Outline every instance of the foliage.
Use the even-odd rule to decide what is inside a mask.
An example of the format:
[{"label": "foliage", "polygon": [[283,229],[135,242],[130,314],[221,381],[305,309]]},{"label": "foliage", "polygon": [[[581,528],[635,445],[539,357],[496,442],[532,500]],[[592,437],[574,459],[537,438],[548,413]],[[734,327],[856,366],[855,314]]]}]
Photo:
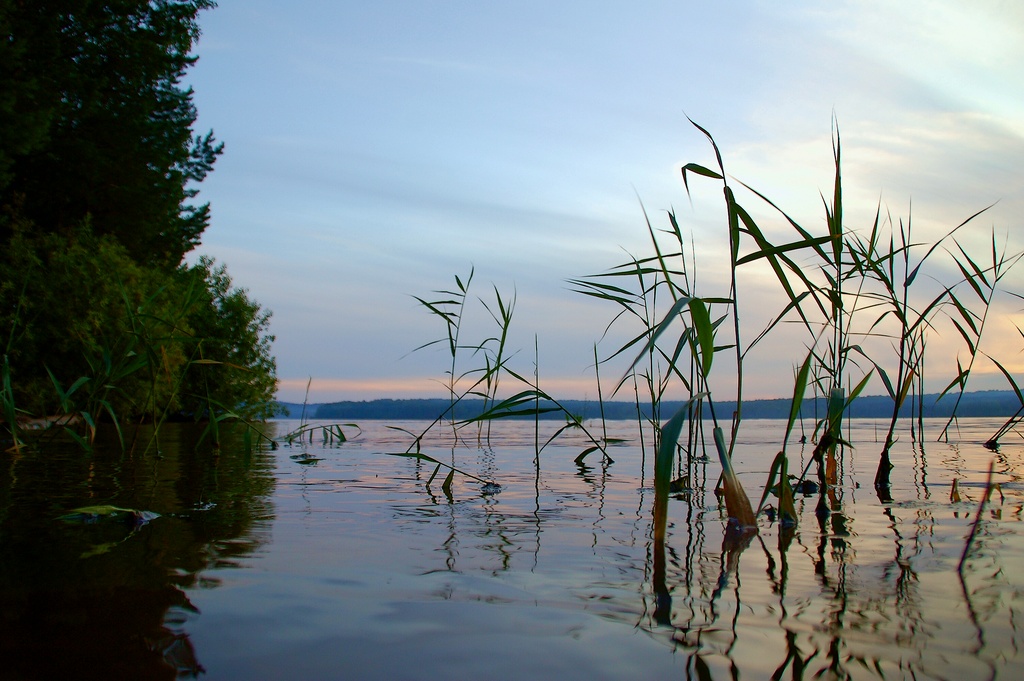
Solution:
[{"label": "foliage", "polygon": [[[852,402],[876,374],[891,400],[891,418],[875,481],[881,499],[887,498],[891,465],[888,454],[901,408],[916,386],[923,396],[924,352],[927,336],[945,315],[966,343],[969,359],[965,366],[957,359],[958,375],[941,394],[956,390],[962,395],[974,361],[982,355],[980,340],[996,289],[1022,254],[1005,252],[992,240],[990,264],[971,255],[953,236],[980,214],[972,215],[935,242],[921,244],[912,239],[911,222],[885,218],[880,206],[866,235],[849,229],[844,221],[840,139],[837,128],[833,139],[835,178],[830,197],[823,196],[827,232],[815,236],[763,195],[746,185],[741,185],[782,218],[781,231],[742,206],[726,173],[719,148],[708,131],[694,124],[710,143],[717,163],[712,167],[689,162],[681,170],[687,193],[696,176],[721,182],[725,206],[724,239],[729,256],[720,263],[729,276],[718,296],[710,297],[696,290],[696,267],[688,269],[683,235],[675,213],[668,213],[669,227],[658,234],[647,220],[654,254],[621,264],[604,273],[571,281],[580,293],[612,303],[619,310],[610,325],[623,320],[640,324],[604,361],[623,355],[633,358],[618,387],[640,374],[640,383],[648,385],[653,413],[671,385],[679,386],[689,398],[691,433],[684,446],[688,478],[694,447],[706,447],[704,438],[693,436],[703,407],[708,409],[713,426],[713,442],[724,471],[720,487],[731,520],[740,527],[752,524],[751,510],[730,459],[743,418],[743,371],[756,360],[750,351],[785,322],[806,332],[803,342],[806,356],[798,371],[786,437],[790,437],[807,386],[828,397],[828,413],[816,423],[813,461],[817,461],[822,513],[826,515],[825,498],[837,483],[838,458],[842,456],[841,424]],[[744,333],[740,270],[760,266],[756,281],[766,275],[784,293],[780,310],[770,316],[767,326],[755,336]],[[733,354],[731,387],[735,390],[736,402],[729,433],[719,425],[709,381],[716,354]],[[794,521],[785,442],[772,468],[761,505],[772,490],[779,496],[784,521]],[[685,415],[677,414],[658,432],[664,437],[672,425],[672,441],[659,443],[656,488],[663,488],[672,468],[665,459],[674,456]],[[939,287],[920,283],[942,274],[942,263],[931,277],[923,268],[945,254],[951,256],[944,269],[958,271],[964,278]],[[861,374],[854,387],[851,374],[855,371]],[[996,359],[991,360],[1009,378],[1008,373]]]},{"label": "foliage", "polygon": [[[40,232],[70,234],[89,215],[99,235],[114,235],[136,262],[173,269],[184,254],[196,245],[209,220],[208,205],[189,205],[196,192],[192,184],[203,180],[223,148],[209,134],[193,136],[192,126],[197,116],[190,89],[180,83],[187,68],[196,61],[189,51],[199,35],[197,12],[215,6],[211,0],[118,0],[111,2],[52,0],[0,0],[0,173],[0,204],[6,214],[24,217]],[[12,219],[0,219],[0,242],[6,243],[13,237]]]},{"label": "foliage", "polygon": [[199,33],[197,14],[216,5],[212,0],[118,0],[102,3],[85,0],[0,0],[0,245],[0,321],[5,329],[2,397],[5,423],[17,442],[20,419],[67,413],[86,425],[91,439],[100,416],[116,423],[128,417],[162,421],[175,415],[207,419],[214,426],[225,418],[261,418],[271,415],[276,375],[266,312],[241,289],[234,289],[224,267],[202,257],[193,265],[181,264],[210,221],[208,206],[189,203],[222,150],[211,134],[193,134],[196,115],[191,89],[182,85],[182,77],[197,58],[190,53]]},{"label": "foliage", "polygon": [[[11,366],[12,398],[19,408],[31,414],[57,413],[61,408],[51,374],[66,386],[83,376],[98,379],[101,372],[107,379],[102,385],[116,385],[109,402],[118,411],[129,411],[130,406],[169,400],[166,382],[153,383],[139,370],[139,336],[131,320],[141,308],[148,306],[153,318],[168,317],[175,308],[172,298],[165,292],[170,279],[162,272],[141,267],[128,256],[123,247],[110,237],[97,237],[85,225],[66,238],[51,233],[32,237],[19,229],[0,263],[0,327],[9,330],[5,349]],[[180,347],[164,349],[165,373],[179,373],[184,361]],[[150,329],[150,333],[159,336],[167,334],[167,329]]]},{"label": "foliage", "polygon": [[276,366],[269,347],[274,338],[266,332],[270,315],[249,299],[245,290],[233,288],[225,268],[208,259],[170,272],[137,264],[113,237],[95,235],[85,224],[68,239],[54,234],[32,235],[18,229],[0,260],[0,327],[10,331],[5,343],[6,404],[26,415],[77,413],[91,423],[102,416],[114,421],[130,417],[162,420],[177,414],[200,418],[219,410],[249,419],[270,416],[276,383]]},{"label": "foliage", "polygon": [[201,416],[213,405],[220,405],[247,419],[269,418],[274,412],[273,401],[277,385],[275,360],[270,352],[274,336],[268,333],[270,314],[249,298],[246,289],[232,288],[232,281],[224,265],[217,265],[211,258],[201,257],[194,266],[181,268],[180,272],[187,285],[186,299],[194,300],[185,321],[191,333],[184,343],[186,353],[192,362],[183,382],[182,409],[195,416]]}]

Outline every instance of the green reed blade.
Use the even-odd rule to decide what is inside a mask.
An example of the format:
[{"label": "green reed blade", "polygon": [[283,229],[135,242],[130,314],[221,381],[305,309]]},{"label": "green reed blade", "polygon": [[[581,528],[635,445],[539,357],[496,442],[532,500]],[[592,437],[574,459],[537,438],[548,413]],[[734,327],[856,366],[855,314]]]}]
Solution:
[{"label": "green reed blade", "polygon": [[655,348],[658,338],[678,319],[682,309],[688,305],[692,299],[683,297],[675,301],[660,323],[649,333],[646,331],[631,342],[633,344],[646,336],[647,341],[644,347],[631,363],[618,384],[621,385],[625,382],[633,368],[639,363],[642,358]]},{"label": "green reed blade", "polygon": [[986,353],[986,355],[996,366],[1008,381],[1014,393],[1021,405],[1024,405],[1024,395],[1010,372],[999,362],[994,358]]},{"label": "green reed blade", "polygon": [[447,497],[451,500],[452,496],[452,486],[454,477],[455,469],[451,469],[445,479],[442,485],[442,490]]},{"label": "green reed blade", "polygon": [[723,431],[720,426],[713,429],[713,437],[723,470],[722,477],[722,482],[726,504],[726,510],[731,521],[735,522],[741,529],[756,529],[757,525],[751,504],[742,486],[734,469],[725,444]]},{"label": "green reed blade", "polygon": [[941,246],[944,241],[977,217],[991,208],[996,204],[993,203],[978,211],[966,219],[935,242],[929,249],[918,264],[906,278],[904,286],[909,287],[917,276],[921,268],[935,250]]},{"label": "green reed blade", "polygon": [[[791,302],[796,302],[798,297],[785,271],[789,270],[801,281],[807,290],[814,290],[814,286],[804,273],[802,268],[783,254],[787,251],[806,248],[816,240],[796,242],[777,247],[770,244],[747,211],[737,204],[732,209],[743,225],[743,231],[752,237],[761,249],[753,254],[734,260],[734,267],[762,258],[766,258],[775,275],[777,280],[783,288]],[[809,328],[809,321],[798,303],[795,308],[803,321]],[[818,243],[827,242],[832,237],[820,237]],[[738,234],[735,254],[734,259],[738,253]]]},{"label": "green reed blade", "polygon": [[653,531],[655,542],[664,542],[667,525],[667,509],[674,462],[679,438],[684,424],[688,418],[690,405],[700,397],[695,396],[685,402],[681,408],[660,428],[660,438],[655,457],[655,497],[653,517]]},{"label": "green reed blade", "polygon": [[704,377],[709,376],[715,352],[714,341],[715,332],[711,322],[708,309],[703,300],[696,298],[690,298],[689,305],[692,325],[695,331],[698,344],[701,370]]},{"label": "green reed blade", "polygon": [[596,451],[601,451],[601,448],[595,445],[593,445],[585,449],[574,459],[574,463],[579,466],[582,466],[584,463],[584,459],[590,454]]},{"label": "green reed blade", "polygon": [[744,356],[782,322],[788,313],[794,309],[799,309],[800,303],[810,295],[809,290],[801,293],[793,300],[788,303],[765,327],[753,340],[749,342],[743,352]]},{"label": "green reed blade", "polygon": [[[980,281],[984,288],[991,289],[993,284],[989,282],[985,269],[972,259],[958,242],[954,241],[963,256],[964,261],[968,264],[973,272],[973,276],[967,272],[959,258],[956,261],[966,278],[971,281]],[[997,259],[993,257],[993,263]]]},{"label": "green reed blade", "polygon": [[761,512],[769,494],[774,491],[779,501],[779,514],[781,524],[785,527],[793,527],[797,524],[798,518],[795,508],[794,496],[788,473],[788,459],[784,451],[779,451],[772,462],[764,492],[758,506],[757,513]]},{"label": "green reed blade", "polygon": [[[776,246],[768,242],[759,231],[751,235],[762,249],[738,258],[736,265],[742,265],[764,258],[770,259],[776,256],[796,250],[809,248],[836,241],[832,236],[813,237],[808,239],[788,243]],[[754,224],[751,219],[750,225]]]},{"label": "green reed blade", "polygon": [[842,247],[841,238],[843,234],[843,210],[841,168],[841,137],[837,120],[833,116],[833,151],[835,171],[834,180],[832,210],[828,221],[829,235],[836,238],[833,241],[833,262],[837,264],[841,263],[841,253]]},{"label": "green reed blade", "polygon": [[770,468],[764,491],[757,507],[756,513],[760,513],[763,509],[766,501],[771,492],[780,471],[785,464],[786,458],[784,452],[780,451],[774,458]]},{"label": "green reed blade", "polygon": [[682,167],[682,174],[685,186],[688,192],[689,190],[687,178],[687,173],[691,173],[715,179],[724,179],[722,175],[703,166],[695,163],[688,163]]},{"label": "green reed blade", "polygon": [[439,462],[435,467],[433,471],[426,482],[426,486],[429,487],[436,477],[441,468],[441,464]]},{"label": "green reed blade", "polygon": [[968,334],[966,330],[961,325],[957,320],[951,318],[951,322],[963,338],[968,348],[970,354],[975,354],[976,348],[974,340],[976,333],[974,335]]},{"label": "green reed blade", "polygon": [[880,366],[876,364],[875,368],[890,398],[894,400],[896,399],[896,391],[886,371]]},{"label": "green reed blade", "polygon": [[[721,154],[719,148],[712,135],[704,128],[687,116],[688,121],[701,132],[708,140],[714,151],[720,172],[720,174],[714,172],[698,166],[708,173],[713,173],[708,177],[713,177],[717,175],[717,179],[724,179],[725,173]],[[692,166],[693,164],[687,164]]]},{"label": "green reed blade", "polygon": [[963,367],[958,357],[956,360],[957,372],[954,378],[939,394],[939,399],[946,394],[955,386],[965,386],[967,378],[970,372]]},{"label": "green reed blade", "polygon": [[465,477],[475,480],[484,484],[494,484],[493,482],[484,479],[463,470],[442,462],[431,456],[418,452],[386,452],[385,454],[398,457],[422,460],[431,463],[450,469],[450,475],[456,473]]},{"label": "green reed blade", "polygon": [[740,218],[742,210],[736,201],[731,187],[726,184],[723,190],[727,207],[728,229],[730,248],[730,268],[732,272],[732,283],[735,284],[735,273],[738,256],[740,240]]},{"label": "green reed blade", "polygon": [[794,384],[794,389],[791,401],[789,414],[783,442],[783,452],[785,451],[785,447],[796,421],[799,416],[808,381],[813,354],[809,352],[804,361],[797,372]]},{"label": "green reed blade", "polygon": [[963,274],[964,280],[974,291],[981,301],[986,301],[986,296],[982,288],[978,283],[975,278],[961,262],[959,259],[955,259],[955,263]]}]

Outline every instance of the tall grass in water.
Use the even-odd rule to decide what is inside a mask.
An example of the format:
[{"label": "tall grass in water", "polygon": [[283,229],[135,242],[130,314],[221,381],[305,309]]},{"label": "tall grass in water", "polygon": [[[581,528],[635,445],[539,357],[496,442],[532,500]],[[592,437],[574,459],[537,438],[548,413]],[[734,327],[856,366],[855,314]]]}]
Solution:
[{"label": "tall grass in water", "polygon": [[[835,240],[833,235],[814,237],[790,220],[797,229],[797,239],[778,245],[771,243],[749,212],[738,203],[725,171],[719,148],[710,134],[694,122],[708,140],[716,154],[717,170],[692,162],[682,168],[684,184],[689,192],[690,178],[695,175],[721,181],[726,211],[729,287],[725,295],[702,296],[693,291],[687,270],[670,267],[670,259],[683,259],[684,238],[675,214],[669,213],[670,229],[666,230],[679,250],[664,252],[648,219],[648,228],[655,255],[621,265],[604,274],[573,280],[579,292],[613,303],[622,309],[612,323],[625,316],[641,321],[641,330],[613,353],[611,357],[634,351],[634,360],[618,385],[622,386],[637,366],[660,367],[647,373],[648,382],[655,375],[665,378],[652,393],[652,406],[660,402],[673,381],[689,395],[682,408],[664,422],[656,451],[656,535],[669,489],[665,477],[671,473],[683,424],[694,416],[702,419],[705,406],[712,423],[712,441],[722,468],[721,490],[732,526],[744,530],[756,528],[756,515],[732,465],[732,456],[742,419],[744,368],[751,350],[792,313],[810,330],[810,322],[803,306],[816,300],[809,296],[814,286],[793,258],[797,252],[818,249]],[[753,339],[744,343],[740,308],[739,269],[754,262],[767,263],[786,297],[783,307]],[[710,380],[716,354],[730,351],[734,356],[736,410],[730,420],[728,440],[716,407]],[[635,272],[640,285],[635,292],[608,281]],[[659,291],[670,303],[665,313],[653,313]],[[647,285],[642,275],[653,277],[653,284]]]},{"label": "tall grass in water", "polygon": [[685,474],[680,470],[681,477],[688,478],[692,473],[694,454],[704,441],[703,420],[705,390],[692,349],[692,328],[684,331],[673,346],[660,345],[657,338],[664,330],[661,326],[668,317],[662,317],[663,300],[681,306],[676,314],[681,314],[684,302],[692,299],[696,267],[692,263],[688,265],[684,237],[674,214],[669,212],[670,229],[663,232],[671,238],[671,245],[664,249],[645,210],[647,230],[655,255],[641,259],[634,258],[604,273],[570,280],[576,292],[613,304],[621,309],[606,326],[602,341],[616,325],[631,324],[633,328],[625,342],[599,361],[595,344],[595,367],[635,352],[635,359],[613,388],[612,395],[618,394],[626,386],[632,383],[642,447],[645,428],[644,407],[650,408],[646,424],[653,427],[655,453],[660,451],[663,432],[662,402],[674,385],[680,385],[686,394],[699,396],[686,402],[686,437],[681,450],[686,453]]},{"label": "tall grass in water", "polygon": [[901,410],[923,369],[925,338],[938,312],[947,301],[957,302],[952,287],[946,287],[919,306],[911,296],[911,291],[924,265],[953,234],[969,222],[969,218],[930,246],[919,260],[912,260],[912,253],[919,245],[912,240],[912,219],[898,220],[898,228],[890,217],[885,223],[889,226],[888,239],[881,228],[880,211],[876,211],[875,221],[867,237],[852,234],[847,237],[848,252],[853,265],[852,273],[866,283],[862,296],[862,309],[872,311],[875,315],[867,334],[890,338],[895,356],[895,373],[887,372],[883,358],[873,358],[857,345],[854,349],[874,366],[886,391],[893,403],[890,421],[885,434],[873,485],[884,495],[890,484],[891,461],[889,453],[894,443],[894,435]]},{"label": "tall grass in water", "polygon": [[[951,293],[949,297],[952,310],[949,314],[951,322],[963,339],[968,350],[968,360],[965,367],[957,360],[958,373],[943,391],[942,396],[956,388],[957,396],[952,414],[939,437],[948,439],[948,432],[956,416],[956,412],[966,388],[976,361],[982,353],[981,342],[995,297],[1000,291],[1000,283],[1024,255],[1024,251],[1008,255],[1004,247],[1000,248],[993,233],[991,239],[991,261],[986,265],[969,255],[959,243],[954,244],[959,254],[953,253],[954,260],[963,277],[962,287],[967,287],[966,296],[957,297]],[[1020,392],[1012,376],[998,360],[986,355],[1006,378],[1020,399]],[[1020,294],[1012,293],[1014,297],[1021,298]],[[993,439],[998,441],[999,433]]]},{"label": "tall grass in water", "polygon": [[[471,268],[470,275],[464,280],[456,275],[456,290],[434,291],[440,297],[430,300],[415,296],[415,300],[433,316],[445,323],[445,335],[414,348],[413,352],[440,344],[446,345],[448,351],[449,367],[445,373],[450,405],[418,434],[397,427],[414,438],[404,454],[423,459],[421,448],[424,437],[442,422],[449,422],[457,443],[462,438],[461,431],[471,425],[477,428],[477,444],[489,443],[491,423],[496,419],[533,417],[539,434],[539,415],[558,411],[566,417],[566,424],[541,446],[537,438],[537,454],[562,433],[570,429],[579,429],[591,443],[578,457],[577,461],[598,450],[607,458],[607,441],[591,434],[583,422],[539,386],[539,342],[535,342],[534,381],[509,366],[513,354],[507,347],[517,296],[503,296],[497,287],[493,286],[494,300],[477,299],[496,325],[497,331],[481,340],[467,343],[462,339],[463,325],[469,302],[469,288],[474,272]],[[457,411],[460,404],[472,397],[483,401],[482,413],[460,418]],[[511,380],[518,390],[507,397],[502,397],[503,377]],[[463,369],[461,362],[466,355],[477,360],[467,369]],[[461,472],[450,465],[452,471]]]},{"label": "tall grass in water", "polygon": [[472,267],[465,281],[455,274],[456,290],[435,290],[434,294],[442,297],[429,300],[414,295],[415,300],[432,315],[442,320],[445,324],[445,336],[435,339],[417,347],[412,353],[441,343],[447,347],[451,366],[446,370],[447,382],[446,386],[450,402],[450,410],[454,430],[454,411],[457,401],[457,387],[460,379],[465,377],[456,375],[457,362],[460,352],[460,339],[463,317],[475,269]]},{"label": "tall grass in water", "polygon": [[[675,213],[669,213],[671,249],[664,249],[647,220],[654,255],[635,258],[604,273],[573,280],[577,292],[612,303],[619,310],[608,327],[628,318],[640,325],[607,359],[626,354],[634,358],[618,387],[638,372],[648,383],[652,405],[657,405],[670,387],[680,388],[687,397],[683,414],[664,415],[652,410],[661,426],[656,465],[656,489],[668,489],[664,476],[670,475],[683,425],[706,412],[712,421],[714,446],[722,467],[722,490],[731,522],[740,527],[753,525],[751,508],[730,461],[743,418],[745,372],[764,370],[750,351],[787,321],[805,330],[805,358],[798,367],[787,441],[806,388],[826,397],[827,410],[815,423],[813,456],[822,490],[837,483],[838,460],[846,446],[841,427],[853,401],[876,375],[893,402],[892,415],[879,459],[875,485],[888,497],[891,447],[902,408],[915,387],[924,394],[924,353],[928,335],[942,319],[949,319],[966,343],[970,359],[945,390],[964,389],[975,359],[981,356],[980,339],[997,285],[1022,256],[1002,253],[993,242],[991,263],[982,266],[954,236],[973,220],[975,214],[929,245],[915,242],[911,221],[893,220],[878,207],[869,230],[863,235],[847,228],[842,183],[842,156],[838,126],[833,135],[835,174],[829,197],[822,196],[828,232],[815,236],[757,190],[738,182],[782,218],[795,237],[772,240],[737,198],[716,143],[706,130],[694,124],[712,145],[717,165],[710,167],[690,162],[681,169],[687,193],[695,176],[721,182],[725,207],[727,290],[711,297],[694,289],[687,269],[671,264],[682,260],[684,239]],[[758,334],[745,334],[741,272],[755,263],[762,265],[784,295],[779,309]],[[732,353],[736,410],[728,427],[716,407],[711,378],[715,355]],[[924,266],[944,254],[950,254],[963,279],[929,292]],[[772,468],[759,509],[764,506],[769,490],[775,490],[784,506],[789,469],[785,442]],[[974,292],[974,300],[965,300],[964,290]],[[656,517],[665,509],[658,501]],[[1010,373],[992,359],[1009,379]]]}]

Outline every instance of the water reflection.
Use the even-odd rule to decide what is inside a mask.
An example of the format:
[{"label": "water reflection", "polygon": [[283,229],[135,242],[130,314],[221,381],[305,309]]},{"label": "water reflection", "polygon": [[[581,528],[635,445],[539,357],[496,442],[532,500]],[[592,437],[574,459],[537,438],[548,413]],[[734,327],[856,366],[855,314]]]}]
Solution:
[{"label": "water reflection", "polygon": [[[237,565],[267,541],[273,512],[270,497],[274,487],[273,464],[264,454],[246,455],[239,443],[227,438],[219,452],[195,448],[198,433],[186,428],[164,427],[158,453],[123,453],[115,446],[98,445],[91,455],[72,445],[8,455],[0,472],[0,624],[0,658],[5,678],[39,678],[168,679],[199,676],[204,670],[200,654],[190,640],[186,625],[197,613],[187,592],[216,585],[215,579],[203,575],[210,568]],[[109,505],[145,512],[146,523],[124,514],[96,517],[85,515],[62,522],[56,518],[78,507]]]},{"label": "water reflection", "polygon": [[[491,446],[424,442],[431,456],[501,484],[500,492],[459,477],[444,495],[429,463],[383,454],[396,448],[393,432],[367,426],[363,436],[345,444],[303,443],[247,458],[226,446],[218,457],[195,456],[189,446],[165,447],[162,457],[112,457],[8,460],[0,489],[4,631],[18,632],[3,644],[4,659],[18,659],[14,673],[29,677],[70,672],[57,658],[92,660],[105,677],[170,678],[207,672],[210,678],[421,678],[425,660],[436,660],[452,678],[535,678],[555,664],[560,679],[630,678],[639,670],[664,678],[1011,678],[1024,641],[1016,628],[1024,586],[1014,567],[1023,560],[1021,451],[1004,446],[994,468],[1002,489],[981,512],[977,536],[961,576],[956,569],[966,536],[978,517],[990,452],[966,440],[955,450],[917,438],[896,446],[891,502],[878,499],[870,487],[878,454],[864,425],[849,438],[868,446],[836,451],[834,486],[808,487],[796,495],[797,528],[762,518],[758,535],[729,533],[714,489],[719,467],[690,456],[675,473],[689,482],[669,499],[663,535],[652,526],[653,489],[643,449],[628,445],[576,465],[573,443],[536,452],[533,429],[495,428]],[[736,449],[737,467],[748,493],[759,497],[778,435],[767,425]],[[53,519],[72,508],[102,502],[161,514],[149,523],[69,525]],[[963,499],[949,499],[956,478]],[[815,459],[805,450],[801,467]]]},{"label": "water reflection", "polygon": [[[970,568],[958,594],[950,589],[956,574],[956,555],[963,542],[963,514],[952,504],[932,500],[924,442],[917,440],[909,450],[907,482],[893,489],[895,500],[880,496],[878,505],[859,501],[855,515],[845,499],[859,489],[853,452],[847,452],[839,459],[839,485],[823,488],[802,504],[798,529],[764,525],[757,540],[775,602],[766,601],[758,584],[746,595],[743,588],[753,571],[741,565],[759,562],[741,536],[724,531],[716,574],[699,573],[694,584],[692,545],[694,504],[686,505],[687,523],[671,527],[664,545],[655,539],[652,552],[654,610],[649,625],[653,634],[670,628],[670,639],[679,651],[691,656],[689,667],[699,677],[717,661],[723,669],[757,666],[742,637],[751,638],[753,625],[762,619],[758,636],[773,637],[764,628],[763,619],[771,619],[786,651],[770,678],[855,678],[866,672],[885,678],[928,677],[972,678],[979,673],[993,679],[1005,664],[1005,656],[1016,657],[1021,641],[1016,625],[1021,583],[1014,584],[1000,555],[1008,548],[1018,557],[1021,550],[1020,530],[995,523],[977,548],[981,556]],[[1005,517],[1006,505],[1018,512],[1020,499],[986,511],[984,518],[997,521]],[[996,461],[1018,497],[1016,465]],[[985,624],[998,628],[1000,645],[990,643]],[[975,645],[962,636],[965,622],[975,628]],[[949,459],[958,475],[964,475],[957,452]],[[810,589],[804,560],[808,562],[818,585]],[[680,558],[672,546],[682,546],[686,554]],[[775,533],[777,549],[772,551],[769,536]],[[882,522],[871,519],[873,505]],[[967,584],[972,578],[980,585],[974,589]],[[710,556],[701,549],[697,561]],[[979,487],[976,475],[969,487]],[[797,590],[789,581],[798,578]]]}]

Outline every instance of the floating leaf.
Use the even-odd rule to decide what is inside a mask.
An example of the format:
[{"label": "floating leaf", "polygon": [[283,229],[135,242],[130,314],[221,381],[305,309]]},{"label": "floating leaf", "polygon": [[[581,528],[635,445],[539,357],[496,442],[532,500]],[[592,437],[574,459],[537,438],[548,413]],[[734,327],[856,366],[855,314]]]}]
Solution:
[{"label": "floating leaf", "polygon": [[58,521],[88,523],[107,519],[112,520],[127,520],[135,524],[145,524],[156,518],[160,517],[158,513],[108,505],[96,505],[76,508],[58,517]]}]

